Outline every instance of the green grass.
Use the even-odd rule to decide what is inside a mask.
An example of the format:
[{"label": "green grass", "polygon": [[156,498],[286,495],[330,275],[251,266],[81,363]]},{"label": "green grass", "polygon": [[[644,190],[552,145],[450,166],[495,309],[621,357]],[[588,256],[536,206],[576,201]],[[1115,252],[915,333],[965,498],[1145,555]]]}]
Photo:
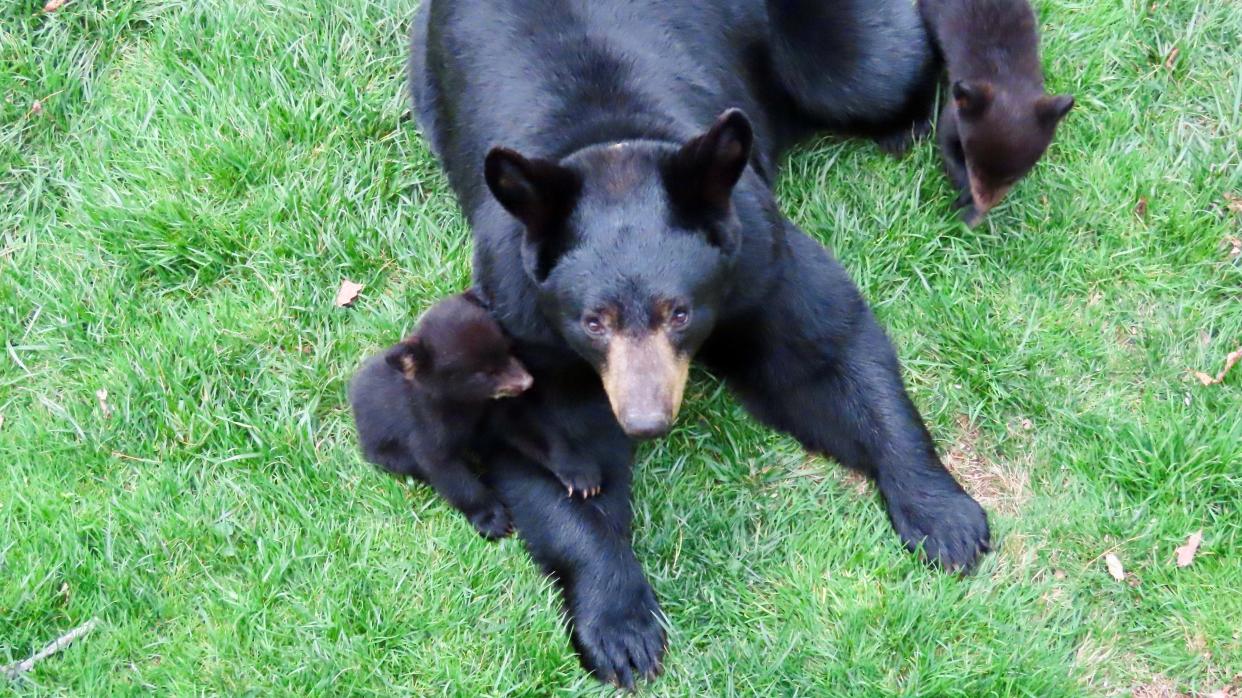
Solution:
[{"label": "green grass", "polygon": [[[514,539],[488,545],[430,492],[376,475],[356,454],[343,392],[349,372],[363,354],[394,339],[434,299],[469,279],[469,232],[422,138],[401,118],[404,29],[415,0],[74,0],[50,17],[33,0],[0,8],[0,650],[0,664],[18,660],[92,616],[102,624],[90,635],[0,694],[597,695],[609,692],[581,673],[561,629],[557,596]],[[1242,228],[1225,195],[1242,196],[1242,4],[1226,1],[1060,0],[1040,3],[1051,88],[1078,96],[1049,156],[979,230],[967,231],[949,217],[950,195],[929,142],[901,161],[884,158],[869,143],[824,139],[793,155],[779,189],[787,213],[837,251],[898,343],[913,395],[940,444],[990,510],[999,549],[971,579],[928,571],[901,549],[874,494],[785,438],[756,425],[711,377],[696,374],[676,432],[642,451],[636,466],[636,547],[672,623],[666,675],[645,690],[652,695],[1122,695],[1149,683],[1195,695],[1219,688],[1242,670],[1242,367],[1217,386],[1201,387],[1188,371],[1215,372],[1242,340],[1242,265],[1221,243]],[[1192,567],[1176,569],[1172,551],[1199,528],[1205,543]],[[331,300],[342,277],[367,284],[356,308],[336,309]],[[1113,582],[1100,557],[1114,550],[1134,577]],[[107,389],[110,417],[99,407],[96,390]]]}]

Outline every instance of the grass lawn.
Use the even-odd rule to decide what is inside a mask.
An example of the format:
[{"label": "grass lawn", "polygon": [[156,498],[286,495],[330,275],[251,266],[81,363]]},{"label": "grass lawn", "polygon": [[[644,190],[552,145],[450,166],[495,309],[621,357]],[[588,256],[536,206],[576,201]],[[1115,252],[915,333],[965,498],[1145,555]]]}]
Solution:
[{"label": "grass lawn", "polygon": [[[377,475],[357,455],[343,393],[361,355],[396,338],[431,301],[469,281],[469,231],[413,122],[402,122],[404,30],[416,0],[73,0],[51,15],[34,0],[8,0],[0,11],[0,665],[20,660],[94,616],[94,633],[0,690],[33,695],[598,695],[610,692],[582,673],[561,628],[557,596],[514,539],[490,545],[429,491]],[[671,696],[1204,695],[1242,677],[1242,556],[1242,365],[1218,385],[1202,386],[1190,372],[1216,373],[1242,338],[1242,4],[1233,0],[1059,0],[1039,2],[1050,88],[1078,98],[1047,159],[978,230],[956,225],[932,143],[897,161],[864,142],[823,139],[795,153],[779,185],[786,212],[842,258],[895,338],[913,395],[952,466],[990,511],[998,551],[968,580],[929,571],[902,550],[872,489],[752,421],[712,377],[696,373],[675,433],[641,450],[636,466],[636,547],[672,624],[666,675],[643,692]],[[1174,565],[1174,549],[1201,528],[1204,543],[1189,568]],[[332,305],[343,277],[367,286],[352,309]],[[1126,567],[1125,581],[1111,579],[1102,557],[1111,550]]]}]

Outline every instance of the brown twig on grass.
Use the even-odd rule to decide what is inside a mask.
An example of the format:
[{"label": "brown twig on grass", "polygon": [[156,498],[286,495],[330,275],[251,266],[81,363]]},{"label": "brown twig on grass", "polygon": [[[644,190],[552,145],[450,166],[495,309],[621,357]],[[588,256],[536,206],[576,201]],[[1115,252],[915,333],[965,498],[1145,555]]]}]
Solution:
[{"label": "brown twig on grass", "polygon": [[14,679],[23,673],[30,671],[36,663],[61,651],[77,640],[92,631],[98,622],[98,618],[93,618],[84,624],[75,628],[57,639],[26,660],[4,667],[1,671],[8,679]]}]

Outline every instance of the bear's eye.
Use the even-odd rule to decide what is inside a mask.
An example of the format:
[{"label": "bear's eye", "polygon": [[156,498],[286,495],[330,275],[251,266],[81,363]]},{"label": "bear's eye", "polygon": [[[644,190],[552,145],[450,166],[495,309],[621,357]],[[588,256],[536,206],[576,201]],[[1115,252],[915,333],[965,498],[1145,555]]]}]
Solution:
[{"label": "bear's eye", "polygon": [[685,327],[688,323],[690,313],[688,309],[683,306],[679,306],[671,313],[669,320],[669,324],[672,328],[679,329]]},{"label": "bear's eye", "polygon": [[589,315],[584,318],[583,323],[586,330],[589,334],[598,336],[604,334],[605,330],[604,324],[600,317],[595,315]]}]

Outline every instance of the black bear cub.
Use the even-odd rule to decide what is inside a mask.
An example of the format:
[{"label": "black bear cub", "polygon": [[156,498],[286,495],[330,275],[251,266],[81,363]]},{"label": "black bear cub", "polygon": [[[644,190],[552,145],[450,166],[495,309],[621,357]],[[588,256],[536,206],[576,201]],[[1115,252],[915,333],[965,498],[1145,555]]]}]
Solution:
[{"label": "black bear cub", "polygon": [[1057,125],[1075,103],[1071,95],[1046,95],[1039,55],[1039,41],[1035,16],[1028,0],[919,0],[919,7],[928,30],[946,64],[951,92],[936,127],[947,174],[960,193],[955,205],[962,209],[962,219],[974,226],[1043,155],[1053,137]]},{"label": "black bear cub", "polygon": [[600,477],[570,455],[561,437],[525,413],[524,405],[499,405],[497,399],[517,397],[532,386],[532,377],[512,353],[509,340],[476,296],[469,292],[442,299],[426,312],[412,335],[365,362],[350,383],[349,397],[362,450],[368,460],[395,474],[414,476],[429,483],[448,502],[463,513],[480,534],[489,539],[507,536],[512,526],[504,506],[467,464],[473,450],[496,438],[543,464],[567,486],[572,496],[576,486],[583,497],[599,493]]},{"label": "black bear cub", "polygon": [[510,351],[509,341],[496,322],[473,294],[465,293],[444,298],[427,310],[412,335],[365,362],[350,383],[349,397],[361,446],[366,459],[393,473],[414,476],[427,482],[448,502],[463,513],[480,534],[489,539],[506,536],[512,528],[509,516],[503,505],[470,468],[467,458],[479,435],[490,405],[495,399],[518,396],[532,386],[532,377]]}]

